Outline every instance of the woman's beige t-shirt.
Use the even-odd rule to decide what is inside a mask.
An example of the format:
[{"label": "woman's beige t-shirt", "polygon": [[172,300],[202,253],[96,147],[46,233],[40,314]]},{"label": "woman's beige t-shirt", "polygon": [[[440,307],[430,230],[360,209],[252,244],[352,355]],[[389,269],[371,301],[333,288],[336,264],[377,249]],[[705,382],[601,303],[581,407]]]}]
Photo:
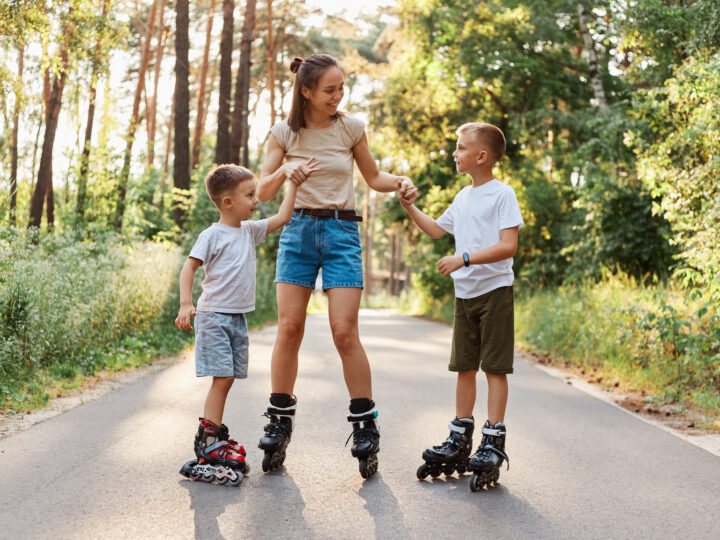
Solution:
[{"label": "woman's beige t-shirt", "polygon": [[304,208],[355,209],[354,198],[353,167],[354,157],[352,149],[362,138],[364,131],[364,124],[361,120],[342,114],[329,127],[316,129],[302,128],[295,134],[284,120],[276,124],[269,130],[277,139],[284,150],[286,162],[291,163],[304,162],[313,156],[318,160],[317,170],[298,188],[295,208]]}]

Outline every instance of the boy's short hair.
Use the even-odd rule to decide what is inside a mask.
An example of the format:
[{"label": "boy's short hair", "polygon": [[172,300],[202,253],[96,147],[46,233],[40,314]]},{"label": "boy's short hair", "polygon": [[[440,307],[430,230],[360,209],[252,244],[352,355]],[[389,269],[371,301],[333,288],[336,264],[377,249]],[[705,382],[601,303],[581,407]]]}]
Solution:
[{"label": "boy's short hair", "polygon": [[457,134],[466,133],[472,134],[480,143],[488,147],[494,159],[494,163],[500,160],[505,153],[506,143],[503,132],[498,127],[486,123],[472,122],[464,124],[457,129]]},{"label": "boy's short hair", "polygon": [[215,205],[219,208],[223,196],[234,189],[239,183],[248,180],[254,180],[254,176],[252,172],[245,168],[234,164],[222,164],[213,168],[208,174],[205,180],[205,185],[209,196]]}]

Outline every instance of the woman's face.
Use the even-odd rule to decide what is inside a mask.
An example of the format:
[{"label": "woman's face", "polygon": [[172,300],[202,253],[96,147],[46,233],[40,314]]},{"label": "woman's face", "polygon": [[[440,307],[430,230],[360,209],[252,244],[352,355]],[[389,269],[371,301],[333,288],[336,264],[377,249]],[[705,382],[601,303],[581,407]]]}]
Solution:
[{"label": "woman's face", "polygon": [[306,87],[302,89],[303,95],[308,101],[308,106],[319,112],[323,112],[331,116],[336,114],[339,105],[344,95],[344,77],[340,68],[333,66],[326,69],[319,78],[316,87],[311,90]]}]

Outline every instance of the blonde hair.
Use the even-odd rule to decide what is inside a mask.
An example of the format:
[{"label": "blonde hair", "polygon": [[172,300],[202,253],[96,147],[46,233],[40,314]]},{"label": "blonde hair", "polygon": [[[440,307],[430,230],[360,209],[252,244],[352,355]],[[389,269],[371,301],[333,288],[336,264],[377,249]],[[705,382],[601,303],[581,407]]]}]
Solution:
[{"label": "blonde hair", "polygon": [[464,124],[457,129],[456,133],[459,135],[465,133],[469,133],[482,145],[487,147],[494,160],[493,163],[499,161],[505,153],[506,143],[503,132],[497,127],[486,123],[473,122]]},{"label": "blonde hair", "polygon": [[240,182],[247,180],[254,180],[254,176],[252,172],[245,168],[234,164],[224,164],[214,167],[208,174],[205,180],[205,185],[209,196],[215,205],[219,208],[223,196],[234,189]]}]

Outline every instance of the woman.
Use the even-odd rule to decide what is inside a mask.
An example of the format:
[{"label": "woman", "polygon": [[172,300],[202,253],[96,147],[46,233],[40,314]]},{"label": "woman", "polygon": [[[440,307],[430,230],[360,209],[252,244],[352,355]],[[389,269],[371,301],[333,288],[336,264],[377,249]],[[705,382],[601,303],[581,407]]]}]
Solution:
[{"label": "woman", "polygon": [[315,54],[304,60],[296,58],[289,67],[296,75],[289,117],[272,127],[268,142],[267,156],[261,171],[257,196],[262,202],[273,198],[287,179],[298,184],[296,210],[281,234],[276,271],[278,318],[278,329],[271,362],[272,393],[266,415],[271,419],[258,446],[266,451],[262,469],[266,472],[282,465],[292,432],[296,402],[293,393],[298,367],[298,351],[303,337],[307,306],[319,272],[322,267],[322,286],[328,296],[330,325],[334,342],[342,361],[345,381],[351,398],[349,420],[353,425],[352,456],[359,458],[361,475],[366,479],[376,471],[379,434],[375,420],[377,413],[372,397],[371,372],[367,357],[359,339],[358,316],[363,284],[362,259],[358,222],[362,220],[354,211],[353,165],[355,161],[368,187],[381,192],[400,191],[401,196],[411,197],[415,190],[411,180],[380,171],[370,151],[362,122],[339,111],[338,107],[344,95],[344,74],[337,60],[327,54]]}]

